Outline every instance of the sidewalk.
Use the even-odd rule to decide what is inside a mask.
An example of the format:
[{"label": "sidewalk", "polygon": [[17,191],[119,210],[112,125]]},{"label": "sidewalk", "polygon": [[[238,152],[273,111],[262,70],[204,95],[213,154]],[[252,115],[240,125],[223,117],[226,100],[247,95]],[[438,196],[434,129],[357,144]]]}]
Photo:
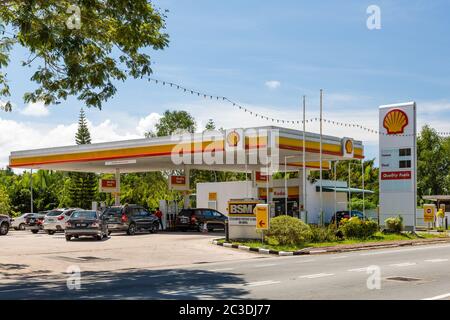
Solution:
[{"label": "sidewalk", "polygon": [[229,243],[221,243],[216,240],[213,241],[213,244],[229,248],[238,249],[246,251],[250,251],[262,254],[273,254],[282,256],[295,255],[307,255],[318,254],[337,253],[358,251],[378,249],[399,247],[424,245],[444,243],[450,243],[450,237],[448,238],[418,239],[414,240],[404,240],[380,242],[369,242],[358,244],[344,245],[340,245],[325,247],[312,247],[306,248],[296,251],[292,251],[288,252],[262,248],[248,248],[250,247]]}]

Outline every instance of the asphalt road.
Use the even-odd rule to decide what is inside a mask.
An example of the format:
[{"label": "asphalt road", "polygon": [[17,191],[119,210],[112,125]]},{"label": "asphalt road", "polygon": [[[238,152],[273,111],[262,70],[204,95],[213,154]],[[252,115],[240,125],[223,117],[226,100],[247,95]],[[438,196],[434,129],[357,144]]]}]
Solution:
[{"label": "asphalt road", "polygon": [[[69,290],[67,286],[67,274],[45,276],[37,274],[0,279],[0,299],[190,299],[194,300],[205,299],[343,299],[347,300],[370,299],[450,299],[450,244],[435,245],[324,255],[285,257],[270,257],[262,256],[258,259],[252,259],[211,263],[199,263],[162,269],[135,269],[108,271],[93,271],[81,272],[80,289]],[[377,269],[380,276],[380,287],[377,289]],[[220,248],[225,251],[234,249]],[[371,288],[367,286],[368,278]],[[72,285],[77,282],[69,281]]]}]

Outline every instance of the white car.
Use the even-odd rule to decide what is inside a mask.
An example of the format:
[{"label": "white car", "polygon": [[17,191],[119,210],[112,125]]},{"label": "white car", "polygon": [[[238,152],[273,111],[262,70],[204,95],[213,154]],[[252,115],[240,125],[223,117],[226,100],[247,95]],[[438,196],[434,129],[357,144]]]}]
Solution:
[{"label": "white car", "polygon": [[11,227],[15,230],[25,230],[26,226],[26,218],[27,218],[34,214],[32,213],[25,213],[20,216],[13,219],[12,218]]},{"label": "white car", "polygon": [[49,211],[45,217],[43,225],[44,230],[47,234],[52,235],[58,231],[64,231],[66,227],[66,223],[70,218],[73,212],[82,209],[74,208],[70,208],[66,209],[56,209]]}]

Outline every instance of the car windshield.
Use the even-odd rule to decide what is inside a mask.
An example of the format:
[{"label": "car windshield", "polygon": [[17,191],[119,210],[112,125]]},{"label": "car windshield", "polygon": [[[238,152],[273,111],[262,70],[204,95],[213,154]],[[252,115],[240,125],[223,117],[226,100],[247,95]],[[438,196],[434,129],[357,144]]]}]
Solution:
[{"label": "car windshield", "polygon": [[179,213],[179,217],[180,216],[190,217],[194,212],[191,210],[183,210]]},{"label": "car windshield", "polygon": [[64,211],[55,210],[53,211],[51,211],[46,215],[51,216],[58,216],[62,214],[63,212]]},{"label": "car windshield", "polygon": [[89,219],[96,219],[97,217],[97,215],[95,211],[76,211],[72,214],[71,218],[74,219],[80,218]]},{"label": "car windshield", "polygon": [[104,211],[104,214],[107,215],[118,215],[122,213],[122,208],[118,207],[113,207],[115,208],[109,208]]}]

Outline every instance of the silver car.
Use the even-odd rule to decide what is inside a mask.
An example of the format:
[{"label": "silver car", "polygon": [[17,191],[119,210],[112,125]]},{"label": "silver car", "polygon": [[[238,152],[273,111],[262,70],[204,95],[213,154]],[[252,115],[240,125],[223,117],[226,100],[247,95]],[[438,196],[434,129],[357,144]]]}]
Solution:
[{"label": "silver car", "polygon": [[73,212],[79,210],[83,210],[78,208],[67,208],[65,209],[55,209],[50,211],[45,217],[43,225],[44,230],[47,234],[52,235],[58,231],[64,231],[66,227],[66,223],[70,218]]},{"label": "silver car", "polygon": [[25,230],[26,226],[26,219],[34,214],[32,213],[24,213],[24,214],[11,220],[11,227],[15,229],[13,230]]}]

